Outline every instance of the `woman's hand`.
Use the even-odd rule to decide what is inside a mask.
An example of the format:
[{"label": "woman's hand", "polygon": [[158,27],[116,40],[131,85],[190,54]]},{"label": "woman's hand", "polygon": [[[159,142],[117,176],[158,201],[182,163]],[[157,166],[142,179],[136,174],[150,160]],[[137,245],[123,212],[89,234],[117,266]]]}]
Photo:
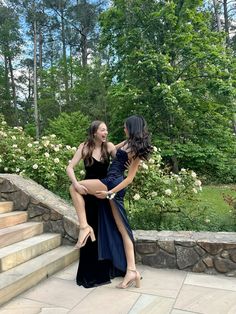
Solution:
[{"label": "woman's hand", "polygon": [[74,187],[77,192],[82,195],[87,195],[88,193],[88,189],[84,186],[80,184],[77,182],[74,184],[73,185]]},{"label": "woman's hand", "polygon": [[128,159],[125,164],[126,171],[127,169],[128,171],[131,164],[131,161]]},{"label": "woman's hand", "polygon": [[106,191],[96,191],[95,196],[100,199],[104,199],[108,197],[107,196],[108,192]]}]

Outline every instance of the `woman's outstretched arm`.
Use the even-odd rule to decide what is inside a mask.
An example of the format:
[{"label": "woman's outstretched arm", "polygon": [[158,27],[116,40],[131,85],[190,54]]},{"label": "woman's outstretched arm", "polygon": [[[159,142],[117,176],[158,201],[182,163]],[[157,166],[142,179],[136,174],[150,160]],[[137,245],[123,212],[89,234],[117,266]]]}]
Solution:
[{"label": "woman's outstretched arm", "polygon": [[116,149],[120,148],[125,145],[126,141],[126,140],[123,141],[115,145]]},{"label": "woman's outstretched arm", "polygon": [[74,167],[81,161],[82,157],[82,152],[84,145],[84,143],[81,143],[78,148],[72,159],[67,167],[66,171],[68,176],[74,187],[80,194],[87,194],[87,188],[79,184],[75,175],[74,171]]},{"label": "woman's outstretched arm", "polygon": [[140,163],[140,159],[138,158],[134,159],[136,160],[132,159],[127,176],[122,182],[115,187],[108,191],[97,191],[95,195],[99,198],[105,198],[107,195],[107,193],[116,193],[125,188],[130,184],[131,184],[135,176],[138,169]]}]

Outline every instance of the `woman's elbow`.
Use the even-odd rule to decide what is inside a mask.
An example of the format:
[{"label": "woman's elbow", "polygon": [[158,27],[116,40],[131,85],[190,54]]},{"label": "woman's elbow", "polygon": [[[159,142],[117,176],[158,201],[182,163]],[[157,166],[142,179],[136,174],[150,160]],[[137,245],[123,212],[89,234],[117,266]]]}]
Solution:
[{"label": "woman's elbow", "polygon": [[132,183],[133,182],[133,178],[131,178],[127,177],[126,181],[127,179],[127,183],[128,185]]},{"label": "woman's elbow", "polygon": [[69,164],[66,169],[67,176],[68,175],[69,175],[72,169],[73,169]]}]

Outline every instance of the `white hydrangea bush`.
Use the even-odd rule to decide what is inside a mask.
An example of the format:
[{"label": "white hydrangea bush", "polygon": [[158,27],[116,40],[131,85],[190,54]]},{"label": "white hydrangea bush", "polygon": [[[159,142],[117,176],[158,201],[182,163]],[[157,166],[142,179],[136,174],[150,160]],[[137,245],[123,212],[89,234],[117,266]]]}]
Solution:
[{"label": "white hydrangea bush", "polygon": [[[138,172],[132,184],[127,191],[127,204],[131,221],[133,221],[134,228],[138,228],[142,225],[148,229],[153,229],[168,227],[168,222],[166,226],[166,213],[179,213],[188,215],[189,219],[196,219],[193,217],[201,216],[203,223],[205,223],[204,212],[204,208],[200,209],[198,202],[198,195],[202,190],[202,184],[194,171],[182,168],[178,174],[173,173],[163,165],[161,154],[160,150],[154,147],[153,153],[148,162],[141,162]],[[186,209],[189,204],[189,209],[187,213]],[[137,223],[137,216],[139,221]],[[193,204],[195,205],[193,209]]]},{"label": "white hydrangea bush", "polygon": [[[25,134],[21,127],[9,127],[0,114],[0,173],[15,173],[32,179],[52,191],[62,195],[68,193],[69,181],[66,174],[66,170],[69,160],[71,160],[77,148],[67,145],[61,144],[59,139],[53,134],[46,136],[44,136],[37,141]],[[81,171],[77,171],[78,178],[82,177]]]}]

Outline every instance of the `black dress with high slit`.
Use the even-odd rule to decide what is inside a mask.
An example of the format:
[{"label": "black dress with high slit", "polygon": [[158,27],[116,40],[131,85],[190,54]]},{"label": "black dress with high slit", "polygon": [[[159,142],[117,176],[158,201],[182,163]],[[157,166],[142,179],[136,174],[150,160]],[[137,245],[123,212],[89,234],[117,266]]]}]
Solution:
[{"label": "black dress with high slit", "polygon": [[[90,195],[85,195],[84,198],[85,202],[85,206],[88,224],[93,228],[96,238],[96,242],[91,242],[90,236],[85,246],[80,249],[80,259],[76,279],[77,284],[85,287],[86,288],[90,288],[109,283],[112,278],[120,276],[124,276],[124,269],[116,268],[110,256],[101,256],[98,251],[99,244],[101,245],[105,251],[109,251],[110,249],[105,240],[104,244],[100,237],[100,230],[99,226],[103,226],[104,222],[108,223],[112,229],[112,238],[119,238],[119,246],[122,245],[121,251],[124,252],[121,236],[116,226],[108,200],[102,200]],[[109,164],[109,162],[101,162],[94,159],[92,165],[85,167],[86,172],[85,179],[101,179],[106,177]],[[121,258],[124,259],[123,263],[126,263],[124,253]],[[114,246],[114,243],[111,238]]]}]

